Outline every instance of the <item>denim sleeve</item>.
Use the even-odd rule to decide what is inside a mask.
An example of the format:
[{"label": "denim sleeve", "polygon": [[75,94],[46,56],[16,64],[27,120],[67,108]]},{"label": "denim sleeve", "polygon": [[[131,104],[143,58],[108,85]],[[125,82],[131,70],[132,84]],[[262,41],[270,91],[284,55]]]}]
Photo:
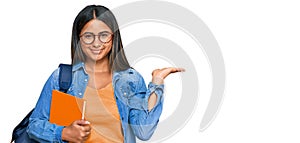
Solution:
[{"label": "denim sleeve", "polygon": [[[138,87],[136,94],[144,94],[142,95],[134,95],[136,96],[143,97],[141,102],[143,103],[142,108],[140,109],[135,108],[131,108],[129,112],[129,123],[135,135],[141,140],[146,141],[144,140],[149,140],[153,134],[156,128],[159,121],[160,116],[162,112],[163,100],[163,93],[164,85],[157,85],[150,82],[147,89],[143,79],[141,78],[139,82]],[[151,111],[148,111],[148,100],[149,96],[153,93],[157,94],[157,99],[156,103],[154,107]],[[145,92],[139,92],[141,91],[147,91]]]},{"label": "denim sleeve", "polygon": [[52,90],[54,89],[58,89],[58,71],[60,70],[55,70],[51,75],[46,82],[43,88],[35,108],[32,114],[29,119],[29,124],[27,128],[27,132],[30,138],[31,138],[39,142],[63,142],[61,138],[62,129],[64,128],[63,126],[59,126],[55,124],[53,124],[48,121],[49,119],[51,102],[52,94]]}]

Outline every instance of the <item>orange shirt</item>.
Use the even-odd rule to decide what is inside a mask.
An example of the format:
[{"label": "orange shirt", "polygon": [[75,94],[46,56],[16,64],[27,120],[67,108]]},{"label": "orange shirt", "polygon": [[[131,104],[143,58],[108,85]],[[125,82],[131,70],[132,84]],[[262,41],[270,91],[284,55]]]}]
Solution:
[{"label": "orange shirt", "polygon": [[85,93],[83,98],[87,100],[85,116],[85,119],[91,123],[91,127],[92,127],[91,133],[87,141],[85,142],[90,143],[100,143],[98,142],[105,143],[122,143],[123,141],[123,136],[121,124],[120,117],[114,96],[114,93],[113,88],[111,83],[106,86],[106,87],[99,89],[95,89],[87,86]]}]

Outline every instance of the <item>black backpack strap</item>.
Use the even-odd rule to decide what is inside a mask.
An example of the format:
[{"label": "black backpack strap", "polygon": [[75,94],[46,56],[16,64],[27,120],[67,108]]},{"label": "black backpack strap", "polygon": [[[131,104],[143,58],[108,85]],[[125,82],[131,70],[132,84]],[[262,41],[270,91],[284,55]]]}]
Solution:
[{"label": "black backpack strap", "polygon": [[59,67],[60,68],[59,71],[59,84],[60,88],[59,90],[66,93],[70,86],[71,86],[72,80],[72,65],[66,64],[60,64]]}]

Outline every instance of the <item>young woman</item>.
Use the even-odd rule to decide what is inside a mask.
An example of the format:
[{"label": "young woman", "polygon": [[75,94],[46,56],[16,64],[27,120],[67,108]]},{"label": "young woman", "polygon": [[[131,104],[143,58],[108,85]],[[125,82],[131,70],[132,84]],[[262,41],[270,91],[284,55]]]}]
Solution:
[{"label": "young woman", "polygon": [[113,13],[107,8],[103,6],[91,5],[81,10],[75,19],[73,24],[71,48],[73,69],[72,74],[73,78],[71,86],[67,93],[77,97],[87,99],[87,108],[85,116],[85,120],[77,120],[68,126],[60,126],[49,122],[49,116],[52,90],[58,90],[59,86],[58,81],[59,69],[55,70],[46,82],[34,111],[30,118],[30,122],[27,130],[29,137],[39,142],[116,142],[132,143],[136,142],[136,137],[142,140],[147,140],[152,136],[157,125],[162,111],[164,86],[163,81],[170,73],[181,72],[185,69],[171,67],[169,68],[157,69],[152,72],[152,79],[147,88],[141,75],[129,65],[124,52],[118,25]]}]

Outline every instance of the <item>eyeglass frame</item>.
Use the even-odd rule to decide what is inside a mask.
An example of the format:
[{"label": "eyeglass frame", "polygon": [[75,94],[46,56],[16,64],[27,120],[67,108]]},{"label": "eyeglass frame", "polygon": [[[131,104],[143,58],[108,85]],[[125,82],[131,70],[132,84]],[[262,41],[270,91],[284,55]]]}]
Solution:
[{"label": "eyeglass frame", "polygon": [[[84,43],[88,45],[90,45],[94,43],[96,38],[97,35],[98,36],[98,40],[102,43],[105,43],[103,44],[110,42],[113,38],[113,36],[114,34],[107,31],[101,31],[103,32],[99,32],[96,36],[95,34],[91,32],[86,32],[83,34],[78,36],[81,38],[83,38],[81,37],[87,34],[89,34],[93,35],[93,39],[92,42],[88,43],[87,43],[83,40],[82,39],[83,43]],[[102,41],[100,37],[101,35],[101,33],[106,33],[110,34],[109,40],[105,42]]]}]

